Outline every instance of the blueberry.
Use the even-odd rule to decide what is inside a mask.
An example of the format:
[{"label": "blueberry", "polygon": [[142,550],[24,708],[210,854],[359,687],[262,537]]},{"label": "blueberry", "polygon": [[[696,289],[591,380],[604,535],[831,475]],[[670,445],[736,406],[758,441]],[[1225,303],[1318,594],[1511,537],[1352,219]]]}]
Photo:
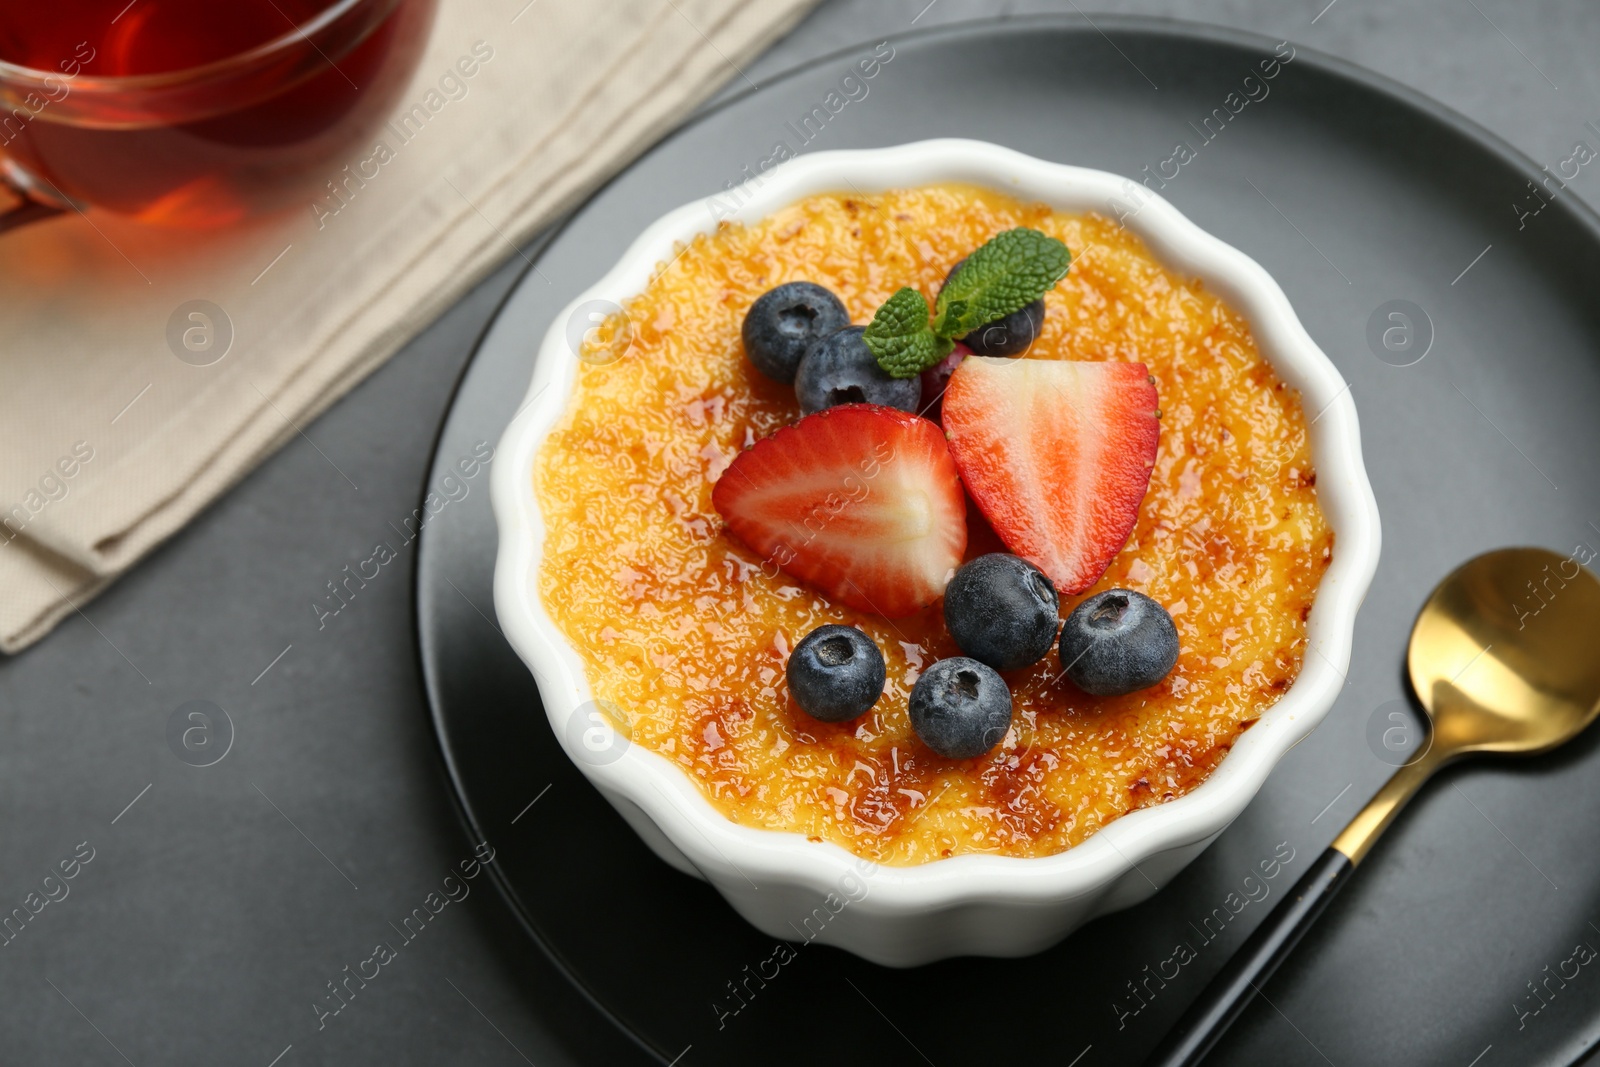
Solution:
[{"label": "blueberry", "polygon": [[909,715],[913,730],[926,746],[939,755],[951,759],[967,759],[986,754],[1003,740],[1012,719],[1012,698],[1006,683],[994,670],[977,660],[964,657],[951,657],[934,662],[919,678],[909,696]]},{"label": "blueberry", "polygon": [[1045,316],[1044,301],[1040,299],[1001,319],[983,326],[964,336],[962,340],[976,354],[990,356],[1013,356],[1025,352],[1041,332]]},{"label": "blueberry", "polygon": [[1084,600],[1069,614],[1060,637],[1060,657],[1065,673],[1084,692],[1099,696],[1117,696],[1155,685],[1169,673],[1179,656],[1178,634],[1170,616],[1156,601],[1140,593],[1123,589],[1111,589]]},{"label": "blueberry", "polygon": [[807,634],[793,650],[785,669],[791,698],[809,715],[824,722],[842,722],[856,718],[871,708],[882,694],[886,679],[886,665],[880,650],[868,636],[857,628],[826,623]]},{"label": "blueberry", "polygon": [[915,413],[919,410],[921,385],[918,377],[899,379],[890,377],[880,366],[862,338],[865,327],[849,326],[815,342],[802,359],[795,380],[796,391],[803,413],[809,414],[838,405],[857,403],[877,404]]},{"label": "blueberry", "polygon": [[752,364],[768,378],[786,384],[794,383],[797,368],[807,348],[815,341],[849,325],[849,315],[841,301],[826,288],[808,281],[797,281],[783,284],[765,293],[752,304],[743,321],[742,338],[746,354]]},{"label": "blueberry", "polygon": [[[981,326],[960,339],[976,354],[986,356],[1013,356],[1026,351],[1041,332],[1045,317],[1045,305],[1042,297],[1015,312],[1000,319]],[[964,263],[965,258],[953,266],[946,277],[946,283]]]},{"label": "blueberry", "polygon": [[1037,568],[1020,557],[1005,553],[990,553],[967,562],[956,573],[945,589],[943,611],[947,628],[961,651],[999,671],[1015,670],[1033,664],[1046,655],[1055,642],[1059,619],[1059,598],[1051,580]]}]

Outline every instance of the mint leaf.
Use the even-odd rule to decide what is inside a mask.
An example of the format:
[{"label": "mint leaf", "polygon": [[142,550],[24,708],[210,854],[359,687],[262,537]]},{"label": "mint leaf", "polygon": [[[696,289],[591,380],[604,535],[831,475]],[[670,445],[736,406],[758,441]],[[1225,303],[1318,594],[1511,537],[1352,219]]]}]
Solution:
[{"label": "mint leaf", "polygon": [[1063,242],[1031,228],[1019,227],[1000,233],[972,253],[939,293],[933,332],[944,338],[959,337],[1021,309],[1051,290],[1069,270],[1071,254]]},{"label": "mint leaf", "polygon": [[902,288],[880,307],[862,337],[881,368],[893,378],[910,378],[941,361],[953,349],[952,341],[1026,307],[1054,287],[1067,272],[1072,258],[1064,242],[1033,229],[1021,227],[1000,233],[972,253],[941,290],[936,305],[936,318],[930,326],[927,300],[915,289]]},{"label": "mint leaf", "polygon": [[864,329],[863,340],[883,370],[893,378],[912,378],[941,360],[954,348],[949,338],[937,336],[930,327],[928,305],[921,293],[911,288],[902,288],[879,308],[871,324]]}]

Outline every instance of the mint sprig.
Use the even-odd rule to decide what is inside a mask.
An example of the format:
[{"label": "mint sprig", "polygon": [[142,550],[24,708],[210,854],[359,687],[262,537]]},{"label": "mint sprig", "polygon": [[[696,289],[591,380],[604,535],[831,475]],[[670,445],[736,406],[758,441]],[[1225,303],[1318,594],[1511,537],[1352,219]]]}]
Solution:
[{"label": "mint sprig", "polygon": [[934,332],[947,338],[964,335],[1026,307],[1056,285],[1068,271],[1071,255],[1063,242],[1033,229],[1021,227],[1000,233],[971,254],[940,292],[935,308]]},{"label": "mint sprig", "polygon": [[951,351],[953,340],[1024,308],[1054,287],[1067,274],[1072,256],[1063,242],[1031,228],[1019,227],[998,234],[968,256],[958,271],[948,280],[937,298],[931,321],[926,300],[914,289],[902,288],[879,308],[872,322],[864,331],[863,339],[884,371],[894,378],[911,378],[942,360]]},{"label": "mint sprig", "polygon": [[863,339],[883,370],[893,378],[911,378],[939,362],[953,349],[953,342],[948,338],[937,335],[929,326],[929,309],[925,298],[917,290],[907,287],[899,290],[877,310],[873,322],[864,330]]}]

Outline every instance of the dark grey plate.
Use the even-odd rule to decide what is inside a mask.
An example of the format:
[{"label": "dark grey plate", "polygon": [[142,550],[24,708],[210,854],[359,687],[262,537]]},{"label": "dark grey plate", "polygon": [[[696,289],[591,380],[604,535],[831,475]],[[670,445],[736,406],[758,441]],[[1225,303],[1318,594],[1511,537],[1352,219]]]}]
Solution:
[{"label": "dark grey plate", "polygon": [[[784,142],[799,150],[879,146],[937,136],[981,137],[1040,157],[1134,175],[1171,173],[1160,191],[1201,226],[1260,260],[1284,287],[1306,326],[1351,384],[1385,528],[1384,562],[1360,619],[1348,688],[1320,730],[1287,756],[1253,805],[1205,854],[1148,903],[1093,923],[1050,952],[1021,961],[957,960],[899,973],[813,946],[773,974],[774,944],[743,923],[711,890],[657,862],[565,759],[549,732],[530,676],[496,631],[489,594],[496,536],[485,498],[475,494],[428,527],[419,551],[418,606],[423,667],[441,745],[472,831],[500,845],[503,890],[534,938],[602,1009],[663,1062],[702,1063],[1134,1063],[1390,770],[1382,738],[1405,706],[1401,656],[1413,613],[1436,580],[1470,554],[1509,543],[1600,547],[1597,450],[1600,224],[1574,197],[1529,191],[1546,174],[1489,134],[1400,86],[1302,47],[1272,81],[1245,82],[1277,41],[1151,19],[1026,19],[952,28],[895,39],[893,59],[804,145],[800,125],[871,45],[815,63],[728,102],[671,136],[593,198],[548,242],[483,339],[442,432],[431,485],[479,440],[495,441],[522,396],[535,347],[561,306],[606,270],[645,225],[680,203],[713,195]],[[1599,775],[1593,734],[1559,754],[1514,765],[1465,767],[1444,776],[1398,825],[1214,1055],[1220,1064],[1565,1064],[1581,1057],[1600,1033],[1600,964],[1577,964],[1579,944],[1600,945]],[[1246,876],[1288,849],[1294,855],[1258,902],[1245,897]],[[1186,966],[1169,963],[1179,943],[1195,950]],[[1181,142],[1193,158],[1169,164]]]}]

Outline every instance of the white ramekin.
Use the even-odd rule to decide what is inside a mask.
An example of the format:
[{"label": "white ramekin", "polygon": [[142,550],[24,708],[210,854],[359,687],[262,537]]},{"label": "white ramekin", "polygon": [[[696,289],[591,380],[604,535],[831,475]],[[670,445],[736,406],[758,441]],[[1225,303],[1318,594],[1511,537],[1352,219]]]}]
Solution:
[{"label": "white ramekin", "polygon": [[[643,232],[616,266],[569,305],[547,331],[534,362],[526,400],[502,437],[492,474],[492,499],[500,534],[494,586],[496,609],[506,637],[535,674],[549,722],[570,758],[663,860],[712,884],[745,919],[773,937],[816,939],[886,965],[909,966],[957,955],[1018,956],[1042,950],[1098,914],[1132,905],[1152,895],[1224,830],[1252,799],[1280,757],[1314,728],[1333,705],[1349,663],[1355,617],[1378,563],[1380,537],[1377,507],[1362,461],[1356,410],[1344,380],[1302,327],[1281,288],[1257,262],[1200,229],[1149,189],[1116,175],[1038,160],[988,143],[947,138],[873,150],[821,152],[790,160],[736,191],[671,211]],[[941,182],[976,183],[1066,211],[1095,211],[1122,219],[1168,267],[1198,278],[1248,319],[1260,350],[1317,416],[1311,427],[1319,500],[1336,536],[1333,555],[1308,621],[1308,652],[1298,679],[1237,743],[1205,782],[1182,798],[1123,816],[1073,849],[1040,859],[966,855],[915,867],[874,866],[834,844],[737,825],[720,815],[690,779],[664,757],[612,735],[604,717],[584,715],[592,698],[582,662],[544,610],[537,586],[545,533],[531,476],[537,449],[567,404],[577,368],[569,323],[583,320],[583,307],[615,307],[645,289],[654,271],[695,235],[714,230],[719,216],[752,223],[810,194],[848,190],[864,193]]]}]

